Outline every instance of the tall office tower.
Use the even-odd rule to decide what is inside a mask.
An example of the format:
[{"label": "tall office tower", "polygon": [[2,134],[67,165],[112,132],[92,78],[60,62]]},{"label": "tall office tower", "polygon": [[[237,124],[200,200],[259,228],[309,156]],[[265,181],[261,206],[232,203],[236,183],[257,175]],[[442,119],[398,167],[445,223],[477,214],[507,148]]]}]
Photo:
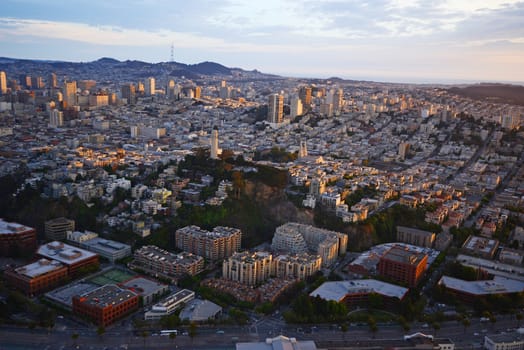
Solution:
[{"label": "tall office tower", "polygon": [[301,140],[300,145],[299,154],[299,158],[303,158],[308,156],[307,145],[307,141],[303,140]]},{"label": "tall office tower", "polygon": [[282,123],[283,119],[283,96],[279,94],[273,94],[269,96],[268,111],[268,121],[271,123]]},{"label": "tall office tower", "polygon": [[136,97],[135,86],[131,83],[127,84],[125,84],[121,86],[121,96],[126,99],[128,104],[135,104],[136,102]]},{"label": "tall office tower", "polygon": [[138,95],[143,95],[145,90],[144,85],[144,83],[140,81],[137,84],[137,86],[136,91]]},{"label": "tall office tower", "polygon": [[7,90],[7,79],[6,74],[4,71],[0,71],[0,94],[6,94]]},{"label": "tall office tower", "polygon": [[151,77],[147,79],[145,86],[145,94],[146,96],[150,96],[155,94],[155,78]]},{"label": "tall office tower", "polygon": [[211,159],[218,159],[218,131],[217,127],[214,127],[214,128],[211,135],[211,153],[210,155]]},{"label": "tall office tower", "polygon": [[69,82],[65,81],[64,80],[63,93],[63,101],[65,105],[64,107],[68,107],[77,105],[77,86],[76,81]]},{"label": "tall office tower", "polygon": [[338,89],[336,89],[333,94],[333,98],[332,102],[333,104],[333,112],[335,115],[339,115],[342,109],[343,105],[343,98],[344,94],[342,89],[340,88]]},{"label": "tall office tower", "polygon": [[31,77],[27,75],[23,74],[19,76],[20,84],[23,88],[30,89],[31,87]]},{"label": "tall office tower", "polygon": [[227,85],[227,84],[225,80],[222,80],[220,86],[221,87],[226,87]]},{"label": "tall office tower", "polygon": [[312,91],[311,87],[301,87],[299,91],[299,97],[302,102],[302,103],[306,108],[310,106],[311,105],[312,95]]},{"label": "tall office tower", "polygon": [[59,127],[63,126],[63,112],[60,111],[56,109],[52,109],[49,113],[49,126],[52,127]]},{"label": "tall office tower", "polygon": [[78,87],[82,92],[87,90],[88,91],[91,93],[97,92],[96,91],[96,81],[94,80],[82,80],[78,82]]},{"label": "tall office tower", "polygon": [[200,99],[201,97],[201,92],[202,90],[200,86],[196,86],[194,89],[194,98],[196,99]]},{"label": "tall office tower", "polygon": [[40,76],[36,76],[38,77],[32,77],[32,88],[35,89],[40,89],[44,88],[43,78]]},{"label": "tall office tower", "polygon": [[223,99],[227,99],[231,97],[231,87],[226,85],[226,83],[224,80],[221,82],[221,86],[219,88],[219,98]]},{"label": "tall office tower", "polygon": [[293,97],[291,100],[290,107],[290,115],[291,119],[295,119],[294,118],[303,114],[303,105],[301,99],[297,97]]},{"label": "tall office tower", "polygon": [[170,79],[166,87],[166,95],[168,99],[174,99],[175,97],[175,83],[173,79]]},{"label": "tall office tower", "polygon": [[55,73],[50,73],[49,77],[49,81],[48,82],[49,88],[53,88],[51,89],[57,88],[57,78]]}]

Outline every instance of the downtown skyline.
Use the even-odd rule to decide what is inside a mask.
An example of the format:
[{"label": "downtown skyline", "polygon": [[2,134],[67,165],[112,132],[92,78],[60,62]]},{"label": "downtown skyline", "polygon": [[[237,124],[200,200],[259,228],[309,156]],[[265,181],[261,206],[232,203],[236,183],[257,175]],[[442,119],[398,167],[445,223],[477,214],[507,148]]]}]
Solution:
[{"label": "downtown skyline", "polygon": [[335,76],[343,78],[398,82],[439,83],[494,81],[524,83],[524,26],[524,1],[484,0],[472,2],[455,0],[438,1],[392,0],[365,2],[332,0],[328,1],[294,1],[273,0],[262,3],[249,3],[235,0],[176,3],[160,0],[126,2],[126,6],[100,1],[55,1],[51,3],[39,0],[3,1],[3,10],[0,16],[0,46],[4,57],[84,62],[106,57],[154,62],[170,61],[173,44],[175,61],[191,64],[206,61],[214,61],[228,66],[288,76],[325,78]]}]

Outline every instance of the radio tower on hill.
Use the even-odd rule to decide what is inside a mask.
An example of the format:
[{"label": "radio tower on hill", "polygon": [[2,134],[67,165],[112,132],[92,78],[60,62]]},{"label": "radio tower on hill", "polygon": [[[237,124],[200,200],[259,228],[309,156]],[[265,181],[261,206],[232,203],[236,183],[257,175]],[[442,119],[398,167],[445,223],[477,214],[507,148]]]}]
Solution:
[{"label": "radio tower on hill", "polygon": [[170,53],[170,62],[173,63],[174,61],[174,43],[172,43],[170,49],[171,50]]}]

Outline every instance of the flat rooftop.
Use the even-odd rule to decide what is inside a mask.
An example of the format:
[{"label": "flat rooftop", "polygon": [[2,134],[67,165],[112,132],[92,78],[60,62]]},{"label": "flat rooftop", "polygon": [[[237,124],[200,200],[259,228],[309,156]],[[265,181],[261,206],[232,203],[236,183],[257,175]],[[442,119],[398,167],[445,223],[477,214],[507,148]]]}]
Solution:
[{"label": "flat rooftop", "polygon": [[34,230],[35,229],[21,224],[4,221],[3,219],[0,219],[0,234],[9,234],[20,233],[32,230]]},{"label": "flat rooftop", "polygon": [[74,283],[54,290],[45,294],[47,298],[64,306],[71,310],[72,307],[72,300],[75,295],[80,295],[88,293],[100,287],[99,285],[88,282],[82,281],[80,282]]},{"label": "flat rooftop", "polygon": [[383,255],[383,258],[401,263],[413,265],[417,264],[427,255],[420,252],[410,250],[408,247],[397,246],[394,246]]},{"label": "flat rooftop", "polygon": [[408,289],[403,287],[372,279],[365,279],[361,280],[325,282],[309,295],[313,297],[318,296],[326,300],[340,301],[348,294],[376,293],[388,297],[402,299],[408,291]]},{"label": "flat rooftop", "polygon": [[97,256],[97,254],[88,251],[77,247],[71,246],[58,241],[54,241],[43,245],[38,248],[37,254],[49,259],[56,260],[63,263],[67,265],[71,265],[75,263],[79,262],[92,257]]},{"label": "flat rooftop", "polygon": [[87,293],[80,296],[82,302],[93,306],[104,307],[111,305],[117,305],[138,295],[133,292],[125,289],[120,288],[115,285],[105,285]]},{"label": "flat rooftop", "polygon": [[447,276],[444,276],[440,279],[439,284],[443,284],[448,288],[474,295],[506,294],[511,293],[519,293],[524,291],[524,282],[499,276],[495,276],[492,280],[467,281]]},{"label": "flat rooftop", "polygon": [[196,294],[192,291],[187,289],[182,289],[169,296],[155,305],[156,306],[162,307],[166,307],[172,304],[176,303],[180,300],[187,298],[187,297]]},{"label": "flat rooftop", "polygon": [[167,285],[152,280],[144,277],[137,277],[129,280],[121,284],[123,286],[127,289],[132,291],[140,295],[148,295],[153,294],[166,287]]},{"label": "flat rooftop", "polygon": [[55,260],[50,260],[43,258],[36,262],[20,267],[16,268],[15,271],[18,274],[23,275],[30,278],[34,278],[48,273],[61,268],[65,266],[65,265]]},{"label": "flat rooftop", "polygon": [[215,227],[212,231],[208,231],[200,228],[199,226],[192,225],[188,226],[182,228],[176,231],[185,234],[190,234],[191,236],[203,238],[212,239],[223,238],[233,236],[231,235],[241,234],[241,231],[239,229],[235,228],[220,226]]},{"label": "flat rooftop", "polygon": [[481,237],[473,236],[469,236],[462,248],[468,250],[477,252],[479,251],[485,254],[489,254],[493,252],[493,250],[497,248],[499,243],[498,240]]},{"label": "flat rooftop", "polygon": [[126,250],[131,248],[129,245],[115,241],[105,239],[98,237],[95,238],[91,239],[84,242],[82,244],[111,254],[115,252]]}]

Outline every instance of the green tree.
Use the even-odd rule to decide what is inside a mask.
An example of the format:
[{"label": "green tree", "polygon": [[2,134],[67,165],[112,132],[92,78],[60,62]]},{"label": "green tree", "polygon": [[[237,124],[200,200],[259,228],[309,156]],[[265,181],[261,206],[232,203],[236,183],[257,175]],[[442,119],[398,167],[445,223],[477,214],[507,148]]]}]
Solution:
[{"label": "green tree", "polygon": [[77,342],[78,337],[79,339],[79,334],[77,332],[73,332],[75,333],[72,333],[71,337],[73,341],[73,346],[75,346],[76,348]]},{"label": "green tree", "polygon": [[523,317],[522,313],[518,312],[515,316],[515,317],[517,321],[517,327],[520,327],[521,321],[523,318]]},{"label": "green tree", "polygon": [[434,330],[434,335],[436,338],[437,333],[441,328],[441,327],[440,323],[436,322],[434,322],[433,321],[432,326]]},{"label": "green tree", "polygon": [[191,322],[190,325],[189,329],[188,334],[191,340],[191,344],[193,348],[193,346],[194,339],[197,335],[197,325],[195,322]]},{"label": "green tree", "polygon": [[467,318],[463,318],[462,320],[462,324],[464,327],[464,333],[465,333],[467,328],[471,325],[471,321]]},{"label": "green tree", "polygon": [[97,329],[97,333],[100,339],[101,340],[102,340],[102,336],[104,335],[106,331],[104,327],[105,326],[99,326]]},{"label": "green tree", "polygon": [[347,332],[349,328],[347,324],[345,323],[343,323],[340,328],[340,329],[343,333],[343,340],[345,340],[345,335]]},{"label": "green tree", "polygon": [[144,349],[146,346],[146,340],[149,335],[150,334],[146,331],[142,331],[141,336],[143,337],[144,345]]},{"label": "green tree", "polygon": [[169,337],[174,345],[176,337],[177,336],[176,333],[173,332],[169,334]]}]

